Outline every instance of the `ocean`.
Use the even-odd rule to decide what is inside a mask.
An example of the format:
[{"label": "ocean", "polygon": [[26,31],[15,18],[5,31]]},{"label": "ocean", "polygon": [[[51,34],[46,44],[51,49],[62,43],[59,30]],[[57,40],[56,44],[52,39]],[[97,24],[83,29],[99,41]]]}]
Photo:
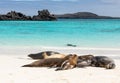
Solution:
[{"label": "ocean", "polygon": [[0,21],[0,46],[35,46],[42,47],[40,46],[53,47],[66,47],[68,43],[69,44],[72,44],[77,46],[78,47],[100,48],[120,48],[120,20],[118,19],[60,19],[57,21]]}]

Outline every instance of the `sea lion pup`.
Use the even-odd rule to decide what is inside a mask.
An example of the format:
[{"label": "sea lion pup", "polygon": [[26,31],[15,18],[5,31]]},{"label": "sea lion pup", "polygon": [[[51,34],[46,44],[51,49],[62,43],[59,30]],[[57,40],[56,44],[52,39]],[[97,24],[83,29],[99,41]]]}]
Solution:
[{"label": "sea lion pup", "polygon": [[91,66],[91,63],[94,57],[95,56],[88,54],[90,55],[86,55],[78,56],[77,66],[76,64],[77,67],[82,67]]},{"label": "sea lion pup", "polygon": [[52,66],[56,67],[60,67],[62,63],[66,60],[67,60],[71,57],[73,56],[70,55],[68,55],[63,58],[51,58],[39,60],[34,62],[30,64],[24,65],[21,67],[54,67]]},{"label": "sea lion pup", "polygon": [[97,67],[102,67],[108,69],[114,69],[116,65],[115,65],[114,61],[110,58],[106,56],[96,56],[93,58],[92,65],[90,66]]},{"label": "sea lion pup", "polygon": [[70,58],[69,56],[69,59],[64,61],[61,66],[61,67],[58,68],[54,71],[63,70],[71,69],[75,67],[76,67],[77,63],[78,56],[76,54],[72,54]]},{"label": "sea lion pup", "polygon": [[51,58],[64,58],[66,56],[63,54],[53,54],[50,56],[49,57],[45,51],[43,54],[44,59]]},{"label": "sea lion pup", "polygon": [[55,54],[60,54],[60,53],[52,51],[45,51],[43,52],[42,52],[34,54],[29,54],[28,57],[31,57],[33,59],[44,59],[43,53],[45,53],[49,56]]}]

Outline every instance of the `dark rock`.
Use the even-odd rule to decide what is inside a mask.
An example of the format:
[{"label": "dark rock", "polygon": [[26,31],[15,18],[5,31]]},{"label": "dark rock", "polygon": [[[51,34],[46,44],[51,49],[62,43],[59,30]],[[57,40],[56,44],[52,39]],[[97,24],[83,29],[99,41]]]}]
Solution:
[{"label": "dark rock", "polygon": [[44,20],[42,21],[47,20],[49,21],[53,20],[57,20],[55,16],[51,14],[50,13],[47,9],[45,10],[38,11],[38,15],[33,16],[33,20]]},{"label": "dark rock", "polygon": [[0,20],[31,20],[44,21],[48,21],[57,20],[55,16],[51,14],[50,13],[48,10],[41,10],[43,11],[38,11],[38,15],[34,15],[33,17],[29,16],[27,16],[19,12],[14,11],[8,12],[8,13],[4,15],[0,15]]},{"label": "dark rock", "polygon": [[0,15],[0,20],[31,20],[31,17],[29,16],[27,16],[19,12],[12,11],[10,12],[9,12],[5,15]]}]

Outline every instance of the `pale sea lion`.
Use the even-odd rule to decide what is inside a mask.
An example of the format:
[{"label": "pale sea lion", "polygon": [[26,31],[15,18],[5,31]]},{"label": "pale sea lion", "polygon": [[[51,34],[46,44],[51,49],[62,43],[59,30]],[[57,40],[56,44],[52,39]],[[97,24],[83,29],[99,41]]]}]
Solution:
[{"label": "pale sea lion", "polygon": [[71,58],[70,56],[69,59],[64,61],[61,66],[62,67],[57,68],[56,71],[60,70],[64,70],[71,69],[75,67],[76,67],[77,63],[78,56],[76,54],[72,54]]},{"label": "pale sea lion", "polygon": [[68,60],[71,56],[72,55],[68,55],[63,58],[51,58],[39,60],[34,62],[30,64],[24,65],[21,67],[54,67],[52,66],[56,67],[60,67],[62,63],[66,60]]},{"label": "pale sea lion", "polygon": [[102,67],[108,69],[114,69],[116,65],[115,64],[113,60],[113,59],[110,58],[106,56],[96,56],[93,58],[92,65],[90,66],[98,67]]},{"label": "pale sea lion", "polygon": [[46,51],[42,52],[34,54],[29,54],[28,57],[31,57],[33,59],[44,59],[43,53],[45,53],[49,56],[53,55],[54,54],[60,54],[60,53],[52,51]]},{"label": "pale sea lion", "polygon": [[93,55],[81,55],[83,56],[78,56],[77,67],[82,67],[91,66],[91,63],[94,57]]},{"label": "pale sea lion", "polygon": [[51,58],[64,58],[66,56],[63,54],[53,54],[50,56],[49,57],[45,51],[43,54],[44,59]]}]

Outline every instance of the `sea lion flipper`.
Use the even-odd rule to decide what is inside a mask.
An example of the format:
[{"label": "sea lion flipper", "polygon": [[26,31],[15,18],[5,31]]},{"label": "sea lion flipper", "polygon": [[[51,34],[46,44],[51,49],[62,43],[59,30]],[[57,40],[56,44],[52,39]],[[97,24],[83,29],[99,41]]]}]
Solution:
[{"label": "sea lion flipper", "polygon": [[32,67],[32,65],[28,64],[26,65],[21,66],[23,67]]},{"label": "sea lion flipper", "polygon": [[58,71],[63,69],[60,67],[58,68],[54,71]]}]

